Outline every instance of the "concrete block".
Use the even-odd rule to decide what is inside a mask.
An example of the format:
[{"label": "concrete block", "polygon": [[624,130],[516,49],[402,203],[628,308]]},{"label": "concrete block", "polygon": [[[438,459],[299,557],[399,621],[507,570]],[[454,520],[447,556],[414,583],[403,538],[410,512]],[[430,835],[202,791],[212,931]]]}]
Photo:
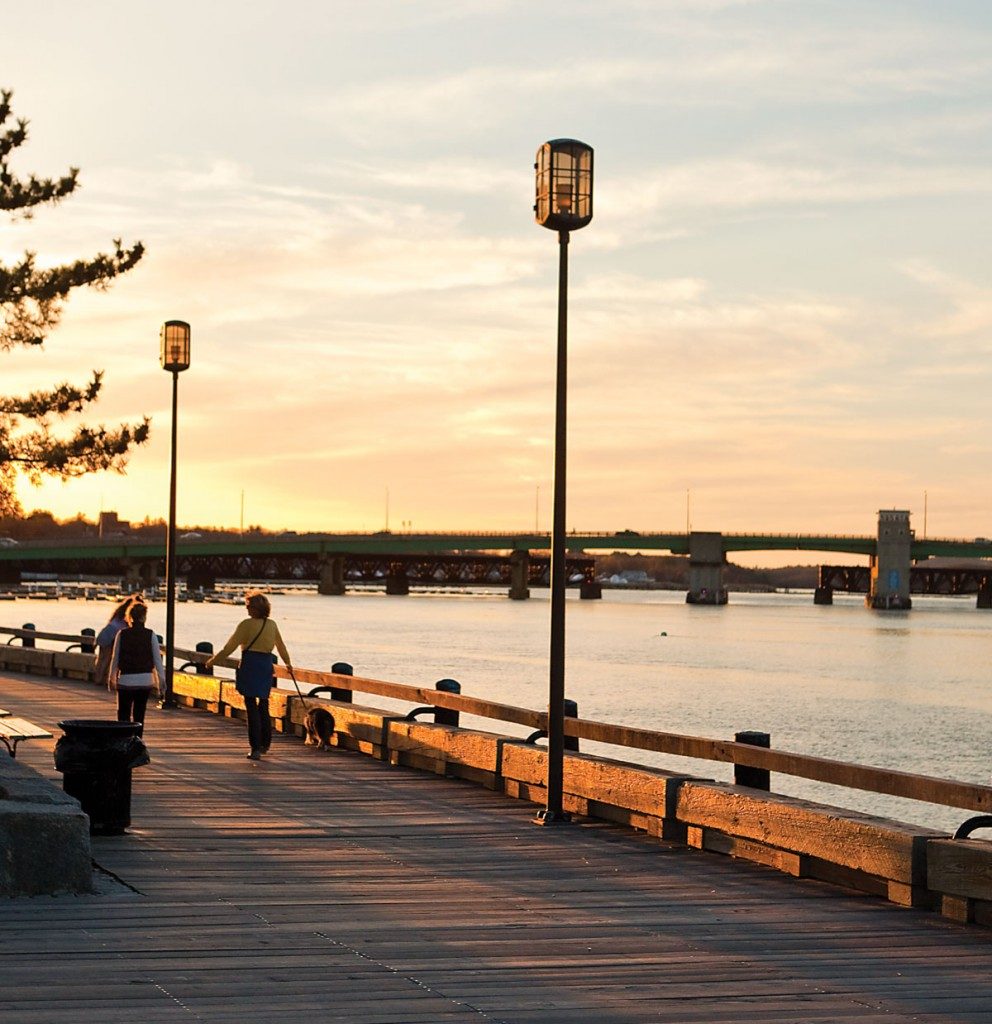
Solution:
[{"label": "concrete block", "polygon": [[0,895],[15,896],[88,892],[92,890],[92,862],[88,818],[76,800],[66,794],[55,784],[27,766],[0,754]]},{"label": "concrete block", "polygon": [[0,754],[0,801],[13,801],[40,804],[65,805],[79,810],[78,801],[64,793],[56,784],[21,762]]},{"label": "concrete block", "polygon": [[0,800],[0,894],[8,896],[24,896],[63,893],[82,893],[92,891],[92,867],[88,818],[78,806]]}]

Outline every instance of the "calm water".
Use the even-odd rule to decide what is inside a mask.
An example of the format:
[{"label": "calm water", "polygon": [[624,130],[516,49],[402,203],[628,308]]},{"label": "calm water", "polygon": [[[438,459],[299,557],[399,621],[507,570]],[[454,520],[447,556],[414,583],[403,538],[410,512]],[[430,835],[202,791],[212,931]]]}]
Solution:
[{"label": "calm water", "polygon": [[[974,599],[918,598],[912,612],[879,614],[865,609],[860,598],[839,597],[832,607],[814,607],[811,594],[733,595],[727,608],[688,606],[680,592],[606,592],[601,602],[569,601],[567,617],[567,693],[584,717],[724,739],[743,729],[767,730],[777,748],[987,784],[992,770],[992,684],[988,665],[992,644],[992,612],[975,610]],[[464,693],[535,708],[547,705],[548,593],[539,591],[529,602],[511,602],[503,594],[386,596],[380,592],[328,598],[306,593],[274,596],[274,613],[297,666],[327,670],[337,660],[350,662],[358,675],[429,686],[445,676],[459,680]],[[954,829],[969,813],[774,776],[775,790],[948,829]],[[42,630],[73,632],[102,625],[113,606],[96,602],[20,600],[4,605],[3,623],[18,626],[31,620]],[[242,614],[239,607],[181,603],[177,608],[176,645],[189,648],[202,639],[221,646]],[[729,767],[586,744],[610,755],[728,779]],[[164,634],[165,606],[152,604],[149,625]]]}]

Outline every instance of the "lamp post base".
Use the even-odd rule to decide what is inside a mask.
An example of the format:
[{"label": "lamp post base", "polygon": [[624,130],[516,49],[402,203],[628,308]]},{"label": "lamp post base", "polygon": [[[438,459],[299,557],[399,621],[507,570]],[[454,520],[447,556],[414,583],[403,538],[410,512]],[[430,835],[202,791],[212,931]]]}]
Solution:
[{"label": "lamp post base", "polygon": [[554,811],[547,809],[543,809],[532,821],[532,823],[539,826],[556,826],[566,824],[570,824],[572,821],[571,815],[563,811]]}]

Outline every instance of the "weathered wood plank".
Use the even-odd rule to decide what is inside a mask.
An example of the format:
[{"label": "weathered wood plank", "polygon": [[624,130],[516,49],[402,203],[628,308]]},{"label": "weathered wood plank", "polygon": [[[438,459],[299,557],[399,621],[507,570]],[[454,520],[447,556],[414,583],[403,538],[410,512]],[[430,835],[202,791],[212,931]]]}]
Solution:
[{"label": "weathered wood plank", "polygon": [[992,842],[968,839],[961,840],[941,839],[932,841],[928,846],[927,875],[927,885],[934,892],[953,896],[992,901]]},{"label": "weathered wood plank", "polygon": [[705,827],[836,864],[909,885],[926,885],[926,843],[931,839],[947,837],[945,833],[791,798],[728,785],[686,782],[680,786],[677,796],[677,818],[688,825]]}]

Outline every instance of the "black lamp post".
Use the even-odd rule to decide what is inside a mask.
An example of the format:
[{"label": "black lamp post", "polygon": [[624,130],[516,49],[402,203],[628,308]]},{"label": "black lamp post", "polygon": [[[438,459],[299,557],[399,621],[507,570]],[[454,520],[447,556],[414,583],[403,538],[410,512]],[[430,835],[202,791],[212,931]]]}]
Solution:
[{"label": "black lamp post", "polygon": [[158,705],[162,708],[174,708],[176,704],[173,690],[176,586],[176,490],[177,464],[177,414],[178,374],[190,366],[190,324],[179,320],[170,320],[163,324],[160,331],[160,360],[162,368],[172,373],[172,410],[169,514],[166,555],[167,587],[166,647],[164,692]]},{"label": "black lamp post", "polygon": [[543,144],[537,152],[535,213],[537,223],[559,234],[559,272],[553,518],[551,556],[551,613],[549,679],[547,805],[535,820],[537,824],[552,825],[570,820],[563,807],[564,699],[566,552],[565,530],[566,516],[567,294],[568,245],[570,232],[588,224],[592,218],[593,149],[586,144],[572,139],[556,139]]}]

